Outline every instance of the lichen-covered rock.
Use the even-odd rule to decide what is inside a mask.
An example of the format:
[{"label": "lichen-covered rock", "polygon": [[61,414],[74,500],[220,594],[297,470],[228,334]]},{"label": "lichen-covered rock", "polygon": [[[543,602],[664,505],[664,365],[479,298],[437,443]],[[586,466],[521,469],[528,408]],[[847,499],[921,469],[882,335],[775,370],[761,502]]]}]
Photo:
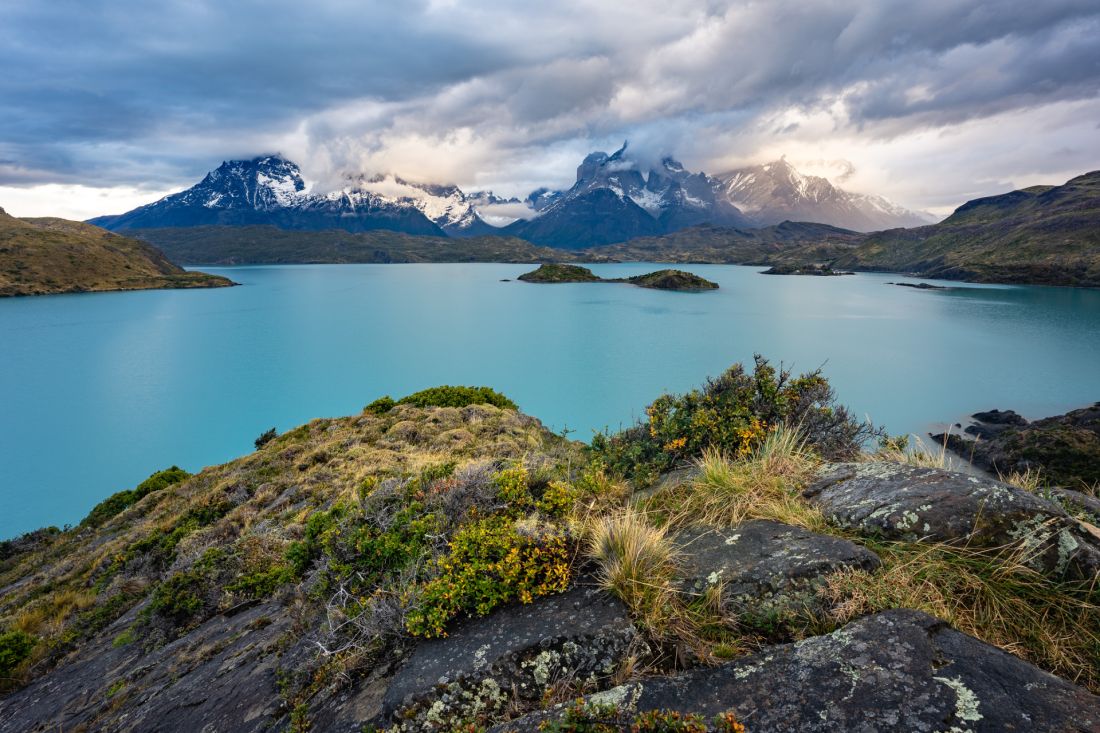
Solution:
[{"label": "lichen-covered rock", "polygon": [[396,674],[383,699],[382,725],[396,724],[402,730],[434,730],[446,721],[448,725],[503,716],[506,709],[519,711],[536,706],[547,689],[560,682],[585,683],[596,689],[606,685],[638,635],[622,602],[590,586],[579,586],[563,594],[540,598],[530,605],[513,605],[457,627],[449,637],[422,642]]},{"label": "lichen-covered rock", "polygon": [[867,535],[910,541],[926,540],[966,544],[972,547],[1019,546],[1033,568],[1056,578],[1092,580],[1100,573],[1100,541],[1059,506],[1036,495],[998,481],[936,468],[925,468],[885,462],[826,465],[818,479],[803,494],[834,523]]},{"label": "lichen-covered rock", "polygon": [[[941,621],[917,611],[893,610],[858,619],[834,633],[765,649],[759,653],[715,668],[700,668],[679,676],[649,678],[587,697],[587,701],[643,712],[651,710],[673,710],[709,718],[730,709],[753,733],[839,731],[902,731],[911,732],[1095,731],[1100,729],[1100,698],[981,641],[953,630]],[[525,717],[494,729],[502,731],[536,731],[540,722],[561,714],[561,709]]]},{"label": "lichen-covered rock", "polygon": [[721,586],[724,607],[735,612],[747,612],[759,615],[801,610],[818,610],[821,606],[820,591],[830,573],[846,568],[873,570],[881,564],[878,557],[868,550],[844,539],[822,535],[798,527],[757,519],[732,528],[693,527],[676,534],[675,541],[682,553],[681,574],[683,592],[703,594],[708,587]]}]

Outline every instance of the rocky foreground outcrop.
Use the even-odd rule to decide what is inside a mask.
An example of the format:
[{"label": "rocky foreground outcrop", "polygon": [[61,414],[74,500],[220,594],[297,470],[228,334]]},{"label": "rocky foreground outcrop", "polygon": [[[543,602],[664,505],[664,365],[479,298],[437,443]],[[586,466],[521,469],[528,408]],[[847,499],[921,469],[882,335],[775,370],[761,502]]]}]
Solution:
[{"label": "rocky foreground outcrop", "polygon": [[1056,503],[1002,482],[936,468],[923,468],[890,463],[854,463],[826,466],[821,477],[803,493],[836,524],[866,535],[911,541],[931,541],[985,548],[997,548],[1020,544],[1022,562],[1054,578],[1092,581],[1100,572],[1100,537]]},{"label": "rocky foreground outcrop", "polygon": [[[879,462],[826,464],[791,502],[798,502],[804,527],[764,518],[705,525],[702,515],[679,523],[669,535],[677,557],[666,606],[711,599],[722,633],[744,633],[745,645],[724,655],[684,653],[633,606],[602,588],[578,544],[567,546],[565,503],[579,491],[553,472],[582,460],[578,447],[512,409],[481,405],[436,407],[391,400],[373,403],[358,417],[317,421],[277,437],[255,454],[149,493],[95,525],[27,539],[0,557],[0,612],[41,609],[42,588],[64,587],[66,603],[84,605],[44,652],[37,674],[0,698],[0,731],[267,731],[460,730],[535,731],[588,713],[623,721],[651,710],[708,720],[728,712],[752,731],[1100,731],[1100,697],[921,611],[885,606],[834,615],[859,589],[836,580],[874,584],[890,571],[890,543],[988,551],[987,562],[1023,557],[1031,580],[1055,592],[1100,581],[1100,535],[1054,500],[999,482],[940,469]],[[649,501],[704,481],[700,472],[678,471],[655,483]],[[433,626],[422,613],[449,609],[451,595],[467,593],[488,577],[485,593]],[[538,592],[511,595],[501,576]],[[555,560],[568,546],[573,561]]]},{"label": "rocky foreground outcrop", "polygon": [[802,610],[819,610],[824,602],[820,592],[828,575],[842,569],[875,570],[880,564],[879,558],[867,549],[844,539],[818,534],[798,527],[765,520],[754,520],[732,528],[693,527],[678,533],[675,539],[682,555],[680,588],[682,592],[700,596],[710,588],[720,589],[722,605],[729,612],[768,616]]},{"label": "rocky foreground outcrop", "polygon": [[506,715],[508,708],[537,705],[556,684],[580,681],[596,687],[605,686],[632,649],[644,644],[621,601],[583,582],[570,591],[467,623],[448,638],[427,641],[418,647],[396,673],[383,698],[381,714],[376,721],[382,727],[393,720],[402,730],[436,730],[448,722]]},{"label": "rocky foreground outcrop", "polygon": [[[953,630],[932,617],[916,611],[895,610],[859,619],[832,633],[791,644],[776,646],[719,667],[698,669],[675,677],[656,677],[626,684],[585,698],[590,705],[607,705],[637,713],[660,710],[693,713],[707,720],[730,710],[754,733],[797,731],[958,731],[1095,731],[1100,725],[1100,698],[999,650]],[[493,731],[538,731],[542,723],[561,718],[566,709],[562,707],[497,726]]]}]

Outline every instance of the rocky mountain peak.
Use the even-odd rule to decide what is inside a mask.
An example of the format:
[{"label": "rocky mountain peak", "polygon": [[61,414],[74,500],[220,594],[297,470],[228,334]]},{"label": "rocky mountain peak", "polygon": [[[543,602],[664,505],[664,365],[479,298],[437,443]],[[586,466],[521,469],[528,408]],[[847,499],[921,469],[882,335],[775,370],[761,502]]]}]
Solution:
[{"label": "rocky mountain peak", "polygon": [[867,231],[928,224],[931,218],[905,209],[882,197],[845,191],[825,178],[801,173],[784,156],[777,160],[734,170],[715,178],[715,190],[719,196],[751,217],[757,226],[766,226],[787,220],[823,223],[858,231]]}]

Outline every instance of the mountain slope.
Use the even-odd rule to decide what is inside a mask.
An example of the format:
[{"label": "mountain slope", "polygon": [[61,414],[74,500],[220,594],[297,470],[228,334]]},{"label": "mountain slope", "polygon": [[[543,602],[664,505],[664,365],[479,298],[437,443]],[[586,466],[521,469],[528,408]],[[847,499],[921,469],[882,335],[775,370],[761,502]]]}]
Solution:
[{"label": "mountain slope", "polygon": [[775,224],[788,220],[822,223],[862,232],[891,228],[929,225],[930,217],[909,211],[881,197],[847,192],[835,186],[825,178],[801,174],[784,159],[770,163],[743,168],[719,176],[715,179],[717,193],[731,205],[739,209],[758,226]]},{"label": "mountain slope", "polygon": [[838,267],[914,272],[924,276],[990,282],[1021,282],[1042,284],[1100,286],[1100,170],[1076,177],[1061,186],[1036,186],[967,202],[941,223],[909,230],[893,230],[869,234],[856,249],[836,261]]},{"label": "mountain slope", "polygon": [[0,210],[0,296],[166,288],[219,287],[234,284],[225,278],[184,270],[171,262],[158,250],[144,242],[110,233],[92,225],[55,218],[17,219]]},{"label": "mountain slope", "polygon": [[491,229],[477,214],[472,200],[456,187],[410,183],[394,176],[348,179],[341,189],[325,193],[310,193],[297,165],[276,155],[225,162],[193,187],[121,215],[95,218],[89,222],[112,230],[219,225],[226,226],[272,225],[282,229],[310,231],[337,229],[360,231],[386,229],[414,234],[443,235],[444,231],[459,236],[482,234]]},{"label": "mountain slope", "polygon": [[589,254],[598,255],[617,261],[640,261],[686,263],[771,264],[787,256],[803,257],[812,251],[816,259],[828,261],[847,253],[861,241],[862,234],[822,224],[798,222],[784,222],[777,225],[755,229],[703,225],[687,228],[657,237],[640,237],[624,242],[585,250]]}]

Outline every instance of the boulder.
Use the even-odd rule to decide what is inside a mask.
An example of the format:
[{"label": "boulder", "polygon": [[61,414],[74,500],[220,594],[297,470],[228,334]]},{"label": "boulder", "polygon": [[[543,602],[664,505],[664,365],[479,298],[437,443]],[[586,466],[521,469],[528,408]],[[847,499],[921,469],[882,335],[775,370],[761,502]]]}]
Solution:
[{"label": "boulder", "polygon": [[[669,710],[696,714],[708,719],[730,710],[753,733],[838,731],[989,732],[1020,731],[1095,731],[1100,729],[1100,698],[990,645],[952,629],[942,622],[919,611],[893,610],[861,618],[830,634],[765,649],[756,654],[717,667],[700,668],[678,676],[643,679],[585,698],[591,704],[612,705],[629,712]],[[561,717],[564,707],[530,715],[493,730],[537,731],[541,722]]]},{"label": "boulder", "polygon": [[622,602],[591,585],[578,586],[563,594],[541,598],[528,605],[511,605],[457,627],[448,637],[422,642],[394,676],[383,698],[380,725],[396,724],[403,730],[435,730],[445,721],[449,724],[501,716],[508,710],[536,707],[546,690],[561,682],[583,682],[596,689],[605,685],[638,636]]},{"label": "boulder", "polygon": [[733,612],[765,615],[802,610],[818,611],[822,608],[819,591],[830,573],[847,568],[874,570],[880,565],[879,558],[867,549],[843,539],[819,534],[798,527],[757,519],[732,528],[693,527],[676,534],[675,541],[683,556],[681,589],[686,593],[701,594],[709,587],[721,585],[723,606]]},{"label": "boulder", "polygon": [[1020,546],[1030,567],[1058,579],[1092,581],[1100,572],[1100,540],[1059,506],[1036,495],[998,481],[957,472],[892,463],[855,463],[826,465],[817,479],[803,494],[834,523],[865,535],[894,540],[947,542],[981,548]]}]

